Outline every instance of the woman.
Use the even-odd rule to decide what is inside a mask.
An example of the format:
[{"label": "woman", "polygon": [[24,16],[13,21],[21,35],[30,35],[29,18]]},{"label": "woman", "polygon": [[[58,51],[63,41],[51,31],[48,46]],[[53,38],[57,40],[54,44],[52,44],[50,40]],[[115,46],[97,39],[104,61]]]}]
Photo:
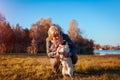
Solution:
[{"label": "woman", "polygon": [[64,41],[68,42],[69,47],[70,49],[69,56],[71,57],[73,65],[74,64],[76,64],[78,58],[77,57],[77,49],[75,45],[71,40],[68,35],[64,34],[61,29],[61,28],[55,25],[53,25],[49,28],[48,33],[48,38],[46,40],[46,50],[47,54],[50,58],[50,61],[53,67],[55,72],[57,73],[59,71],[60,61],[60,60],[57,54],[56,55],[56,51],[60,43],[61,45],[62,41]]}]

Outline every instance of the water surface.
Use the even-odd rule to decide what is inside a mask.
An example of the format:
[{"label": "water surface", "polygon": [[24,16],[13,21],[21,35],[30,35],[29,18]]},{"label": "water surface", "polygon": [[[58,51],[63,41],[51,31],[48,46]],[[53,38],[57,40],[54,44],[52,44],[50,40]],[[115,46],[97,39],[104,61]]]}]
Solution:
[{"label": "water surface", "polygon": [[94,53],[101,54],[99,55],[111,54],[120,54],[120,50],[94,50]]}]

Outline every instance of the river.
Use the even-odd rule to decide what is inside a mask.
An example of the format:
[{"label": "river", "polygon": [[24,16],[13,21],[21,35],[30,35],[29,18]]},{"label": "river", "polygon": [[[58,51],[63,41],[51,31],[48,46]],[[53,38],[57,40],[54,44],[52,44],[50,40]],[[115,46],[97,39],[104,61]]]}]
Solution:
[{"label": "river", "polygon": [[100,55],[111,54],[120,54],[120,50],[94,50],[94,53],[96,53]]}]

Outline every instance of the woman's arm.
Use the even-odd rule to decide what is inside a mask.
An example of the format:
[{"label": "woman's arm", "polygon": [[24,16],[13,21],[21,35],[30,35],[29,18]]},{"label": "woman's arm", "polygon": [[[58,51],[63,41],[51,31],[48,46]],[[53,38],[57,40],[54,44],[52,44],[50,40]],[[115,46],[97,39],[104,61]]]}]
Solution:
[{"label": "woman's arm", "polygon": [[56,52],[54,52],[50,51],[51,42],[50,41],[47,37],[46,40],[46,50],[48,57],[52,58],[56,57]]}]

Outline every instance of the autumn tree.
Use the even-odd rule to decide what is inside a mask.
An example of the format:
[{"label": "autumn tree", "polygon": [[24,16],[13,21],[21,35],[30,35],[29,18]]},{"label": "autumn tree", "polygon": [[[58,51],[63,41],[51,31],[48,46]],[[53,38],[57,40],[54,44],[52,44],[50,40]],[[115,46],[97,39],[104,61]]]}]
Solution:
[{"label": "autumn tree", "polygon": [[31,54],[37,54],[38,51],[37,46],[36,40],[33,38],[31,42],[31,47],[30,45],[27,49],[27,52]]},{"label": "autumn tree", "polygon": [[[13,51],[13,45],[12,45],[14,42],[14,34],[12,30],[10,25],[8,24],[10,23],[8,23],[4,22],[0,23],[0,46],[5,46],[3,47],[1,47],[0,51],[1,50],[3,49],[3,51],[1,53],[4,51],[5,53],[9,53]],[[6,49],[4,49],[4,48],[5,48]]]},{"label": "autumn tree", "polygon": [[92,53],[93,51],[93,43],[94,45],[93,40],[88,40],[90,39],[83,38],[80,30],[78,27],[78,25],[76,21],[77,20],[72,19],[74,20],[71,20],[69,28],[68,34],[73,42],[75,43],[78,49],[78,53]]},{"label": "autumn tree", "polygon": [[[81,44],[83,41],[83,37],[82,37],[80,29],[79,30],[78,25],[76,21],[77,20],[72,19],[74,20],[71,20],[69,28],[68,34],[73,42],[75,43],[78,49],[78,54],[81,48],[82,48],[82,44]],[[81,46],[80,47],[80,45],[81,45]]]},{"label": "autumn tree", "polygon": [[46,41],[45,43],[48,33],[47,32],[51,24],[52,24],[50,18],[45,19],[41,18],[34,24],[33,23],[30,29],[30,36],[31,40],[33,38],[35,38],[36,41],[38,46],[38,52],[45,52],[46,50],[45,51],[46,47]]},{"label": "autumn tree", "polygon": [[28,29],[22,29],[20,25],[18,24],[16,24],[16,25],[13,29],[15,36],[15,41],[14,48],[14,52],[17,53],[22,52],[20,53],[26,52],[27,46],[30,45],[29,31]]},{"label": "autumn tree", "polygon": [[103,47],[99,44],[94,44],[94,49],[97,50],[101,49]]},{"label": "autumn tree", "polygon": [[79,30],[78,25],[76,21],[77,20],[72,19],[74,20],[71,20],[69,29],[68,34],[73,41],[75,42],[80,39],[82,39],[82,37],[80,29]]}]

